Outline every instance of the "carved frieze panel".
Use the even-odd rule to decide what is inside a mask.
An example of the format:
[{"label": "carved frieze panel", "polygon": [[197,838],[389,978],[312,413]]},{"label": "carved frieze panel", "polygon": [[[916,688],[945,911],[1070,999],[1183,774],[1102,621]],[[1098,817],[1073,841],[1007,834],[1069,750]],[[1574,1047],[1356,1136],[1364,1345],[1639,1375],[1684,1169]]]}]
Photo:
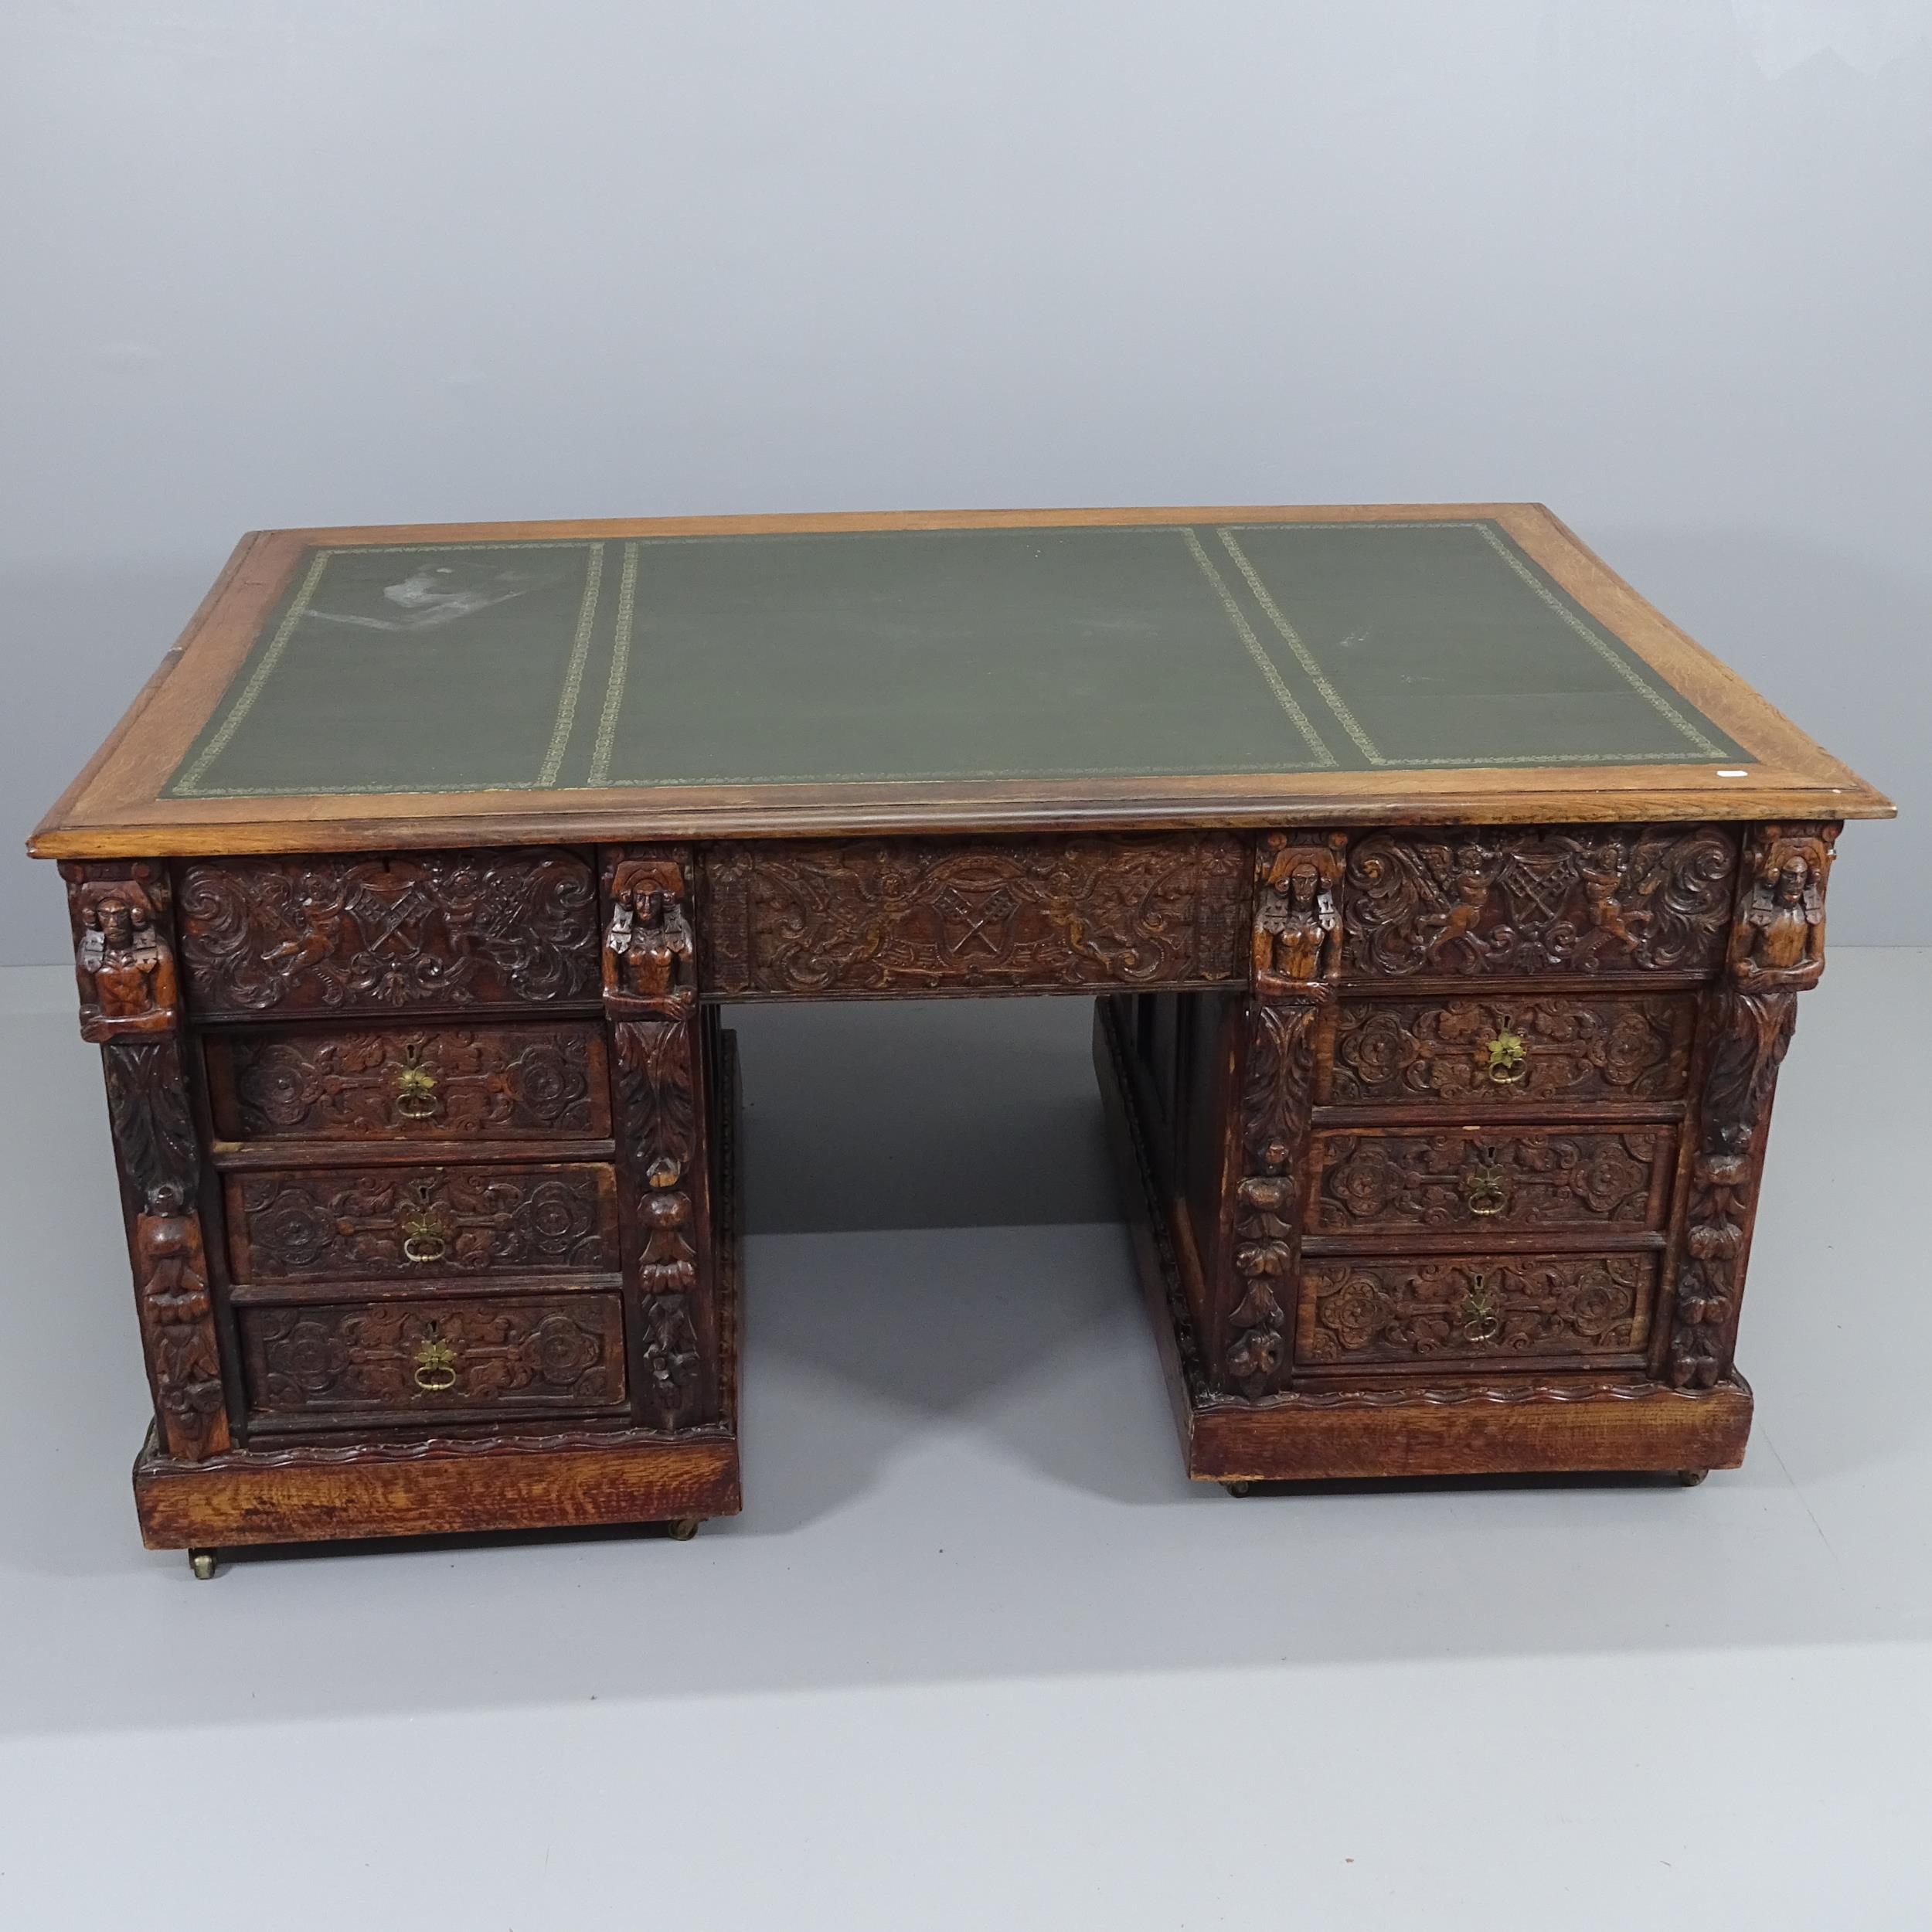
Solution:
[{"label": "carved frieze panel", "polygon": [[1647,1329],[1658,1265],[1654,1255],[1623,1256],[1310,1259],[1303,1269],[1296,1342],[1298,1360],[1311,1366],[1465,1361],[1477,1367],[1500,1367],[1513,1359],[1628,1354],[1640,1347]]},{"label": "carved frieze panel", "polygon": [[625,1400],[622,1303],[614,1294],[580,1294],[540,1298],[460,1299],[281,1308],[245,1308],[239,1312],[250,1413],[265,1417],[409,1417],[613,1407]]},{"label": "carved frieze panel", "polygon": [[213,1034],[205,1042],[216,1134],[226,1139],[511,1138],[543,1135],[603,1137],[611,1131],[602,1029],[594,1023],[342,1030],[308,1029]]},{"label": "carved frieze panel", "polygon": [[1688,1087],[1696,1009],[1694,994],[1352,1001],[1337,1015],[1328,1098],[1338,1104],[1440,1103],[1485,1107],[1603,1100],[1665,1100],[1680,1098]]},{"label": "carved frieze panel", "polygon": [[620,1267],[614,1175],[607,1165],[587,1165],[331,1169],[231,1175],[226,1183],[234,1278],[250,1283],[345,1277],[398,1280],[498,1271],[614,1272]]},{"label": "carved frieze panel", "polygon": [[1318,1172],[1308,1232],[1322,1235],[1501,1230],[1637,1231],[1658,1224],[1666,1209],[1676,1144],[1675,1132],[1664,1128],[1525,1128],[1500,1124],[1491,1128],[1386,1129],[1318,1135],[1312,1164]]},{"label": "carved frieze panel", "polygon": [[218,1015],[553,1002],[597,997],[600,983],[597,891],[590,866],[580,855],[558,848],[369,857],[239,859],[185,863],[179,873],[179,942],[196,1012]]},{"label": "carved frieze panel", "polygon": [[1723,964],[1729,940],[1737,867],[1736,834],[1723,826],[1587,826],[1542,830],[1514,828],[1379,831],[1357,841],[1350,851],[1343,892],[1343,957],[1348,972],[1367,977],[1712,971]]},{"label": "carved frieze panel", "polygon": [[1231,984],[1242,977],[1250,915],[1247,842],[1231,834],[1200,834],[951,842],[920,840],[719,845],[706,856],[707,988],[716,993],[811,995]]}]

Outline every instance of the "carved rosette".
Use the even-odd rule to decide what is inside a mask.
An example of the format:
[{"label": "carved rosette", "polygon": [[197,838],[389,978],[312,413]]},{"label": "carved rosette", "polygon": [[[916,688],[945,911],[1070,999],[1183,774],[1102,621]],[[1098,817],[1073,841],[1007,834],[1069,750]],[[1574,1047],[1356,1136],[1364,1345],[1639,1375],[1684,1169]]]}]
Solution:
[{"label": "carved rosette", "polygon": [[226,1450],[230,1440],[201,1220],[196,1207],[201,1168],[182,1057],[171,893],[165,869],[158,862],[63,863],[74,930],[82,1035],[101,1046],[111,1123],[128,1209],[136,1300],[161,1441],[169,1455],[195,1461]]},{"label": "carved rosette", "polygon": [[708,1420],[713,1403],[706,1337],[712,1332],[703,1034],[696,1005],[696,957],[689,905],[690,854],[680,848],[628,849],[606,854],[603,872],[607,917],[603,964],[605,1007],[611,1023],[612,1061],[631,1311],[636,1399],[644,1419],[666,1430],[693,1426]]}]

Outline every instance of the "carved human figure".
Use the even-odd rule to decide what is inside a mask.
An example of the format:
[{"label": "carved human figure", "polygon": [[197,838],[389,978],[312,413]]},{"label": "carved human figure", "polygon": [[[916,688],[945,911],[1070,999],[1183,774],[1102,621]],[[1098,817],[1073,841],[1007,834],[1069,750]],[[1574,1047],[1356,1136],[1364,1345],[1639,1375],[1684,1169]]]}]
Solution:
[{"label": "carved human figure", "polygon": [[1824,893],[1811,861],[1801,851],[1788,850],[1775,871],[1760,876],[1754,884],[1743,917],[1748,937],[1747,947],[1736,968],[1740,978],[1749,979],[1769,974],[1784,975],[1822,971],[1825,930]]},{"label": "carved human figure", "polygon": [[155,1189],[136,1225],[135,1241],[141,1267],[140,1294],[151,1349],[155,1383],[173,1447],[203,1451],[226,1444],[226,1428],[218,1422],[223,1407],[220,1371],[210,1318],[210,1302],[198,1221],[185,1210],[180,1190],[168,1185]]},{"label": "carved human figure", "polygon": [[1430,920],[1433,928],[1424,948],[1424,957],[1432,959],[1465,937],[1480,951],[1475,930],[1488,901],[1492,879],[1490,866],[1482,848],[1472,843],[1463,845],[1456,853],[1451,883],[1454,897],[1446,910]]},{"label": "carved human figure", "polygon": [[1579,867],[1589,927],[1625,946],[1634,945],[1638,937],[1621,901],[1624,878],[1624,855],[1615,843],[1586,849]]},{"label": "carved human figure", "polygon": [[1308,984],[1325,978],[1332,967],[1340,929],[1339,917],[1320,867],[1311,855],[1294,860],[1283,883],[1270,882],[1257,916],[1254,934],[1254,964],[1257,975]]},{"label": "carved human figure", "polygon": [[659,885],[621,889],[617,894],[607,945],[618,963],[623,991],[635,998],[658,1001],[674,999],[684,992],[679,962],[688,969],[696,957],[692,934],[681,906]]},{"label": "carved human figure", "polygon": [[115,1026],[165,1025],[171,1019],[178,996],[172,956],[156,932],[151,909],[144,895],[111,890],[90,899],[81,906],[82,936],[78,963],[91,979],[94,1003],[102,1022]]}]

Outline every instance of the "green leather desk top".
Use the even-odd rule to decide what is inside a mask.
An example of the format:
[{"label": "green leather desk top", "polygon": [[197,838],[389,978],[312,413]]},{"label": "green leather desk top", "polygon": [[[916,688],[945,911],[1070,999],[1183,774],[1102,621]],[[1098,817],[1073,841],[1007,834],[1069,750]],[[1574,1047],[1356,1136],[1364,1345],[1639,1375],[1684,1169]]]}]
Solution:
[{"label": "green leather desk top", "polygon": [[31,851],[59,857],[379,849],[399,845],[1158,826],[1889,816],[1891,805],[1624,584],[1539,505],[1490,505],[906,513],[263,531],[245,538],[175,651],[32,838]]},{"label": "green leather desk top", "polygon": [[1743,749],[1543,571],[1491,519],[779,533],[310,549],[165,790],[168,798],[1173,774],[1721,762]]}]

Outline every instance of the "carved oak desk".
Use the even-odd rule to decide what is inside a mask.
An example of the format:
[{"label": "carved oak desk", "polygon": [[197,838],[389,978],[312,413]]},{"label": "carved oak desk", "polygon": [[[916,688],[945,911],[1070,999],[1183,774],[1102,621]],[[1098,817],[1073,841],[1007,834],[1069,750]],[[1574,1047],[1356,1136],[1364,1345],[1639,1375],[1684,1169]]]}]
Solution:
[{"label": "carved oak desk", "polygon": [[196,1552],[247,1542],[704,1517],[736,1511],[738,1308],[730,1001],[1027,993],[1097,995],[1096,1054],[1191,1475],[1221,1480],[1591,1468],[1702,1471],[1742,1460],[1752,1403],[1732,1355],[1776,1070],[1822,957],[1825,893],[1840,821],[1893,808],[1639,598],[1537,505],[795,517],[257,532],[244,540],[177,647],[30,842],[67,879],[84,1036],[100,1044],[154,1419],[134,1478],[145,1538]]}]

